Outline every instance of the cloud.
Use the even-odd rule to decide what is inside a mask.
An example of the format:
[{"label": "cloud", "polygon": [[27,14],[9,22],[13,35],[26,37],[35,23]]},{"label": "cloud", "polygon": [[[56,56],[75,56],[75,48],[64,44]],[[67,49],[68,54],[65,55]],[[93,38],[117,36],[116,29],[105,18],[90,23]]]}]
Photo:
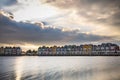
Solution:
[{"label": "cloud", "polygon": [[0,8],[7,6],[13,5],[13,4],[17,3],[17,0],[0,0]]},{"label": "cloud", "polygon": [[68,13],[70,14],[75,11],[76,11],[74,15],[73,14],[73,18],[76,14],[77,16],[77,20],[74,20],[74,22],[81,21],[79,20],[84,20],[84,21],[86,24],[89,23],[100,25],[102,25],[100,26],[104,25],[115,30],[115,31],[120,32],[117,30],[120,30],[120,0],[43,0],[44,5],[45,4],[48,4],[56,7],[62,10],[66,10],[66,11],[70,10],[72,12]]},{"label": "cloud", "polygon": [[[53,45],[56,44],[60,45],[67,44],[73,44],[85,42],[96,42],[105,40],[110,39],[111,39],[110,37],[94,35],[90,34],[81,33],[77,31],[73,30],[74,31],[62,31],[61,29],[48,27],[41,27],[40,25],[32,24],[34,23],[24,22],[17,22],[1,14],[0,15],[0,43],[3,44],[16,44],[23,43],[38,44],[36,45],[41,44]],[[44,24],[43,26],[45,26]],[[41,25],[41,22],[40,23]]]},{"label": "cloud", "polygon": [[[120,4],[120,1],[118,0],[113,0],[115,1],[111,0],[60,0],[62,1],[58,0],[44,0],[41,2],[46,3],[48,3],[52,5],[56,6],[60,8],[68,8],[66,9],[73,7],[80,8],[78,9],[87,8],[93,8],[94,6],[98,7],[102,7],[109,8],[107,7],[111,8],[118,7],[120,6],[119,2]],[[82,6],[84,7],[79,7]]]}]

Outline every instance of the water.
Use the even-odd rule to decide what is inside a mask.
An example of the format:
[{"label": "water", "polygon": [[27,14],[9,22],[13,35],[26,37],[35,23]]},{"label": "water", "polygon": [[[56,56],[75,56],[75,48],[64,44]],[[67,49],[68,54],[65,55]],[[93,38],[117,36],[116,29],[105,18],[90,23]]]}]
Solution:
[{"label": "water", "polygon": [[0,80],[120,80],[120,57],[48,57],[30,56],[23,56],[21,57],[0,57]]}]

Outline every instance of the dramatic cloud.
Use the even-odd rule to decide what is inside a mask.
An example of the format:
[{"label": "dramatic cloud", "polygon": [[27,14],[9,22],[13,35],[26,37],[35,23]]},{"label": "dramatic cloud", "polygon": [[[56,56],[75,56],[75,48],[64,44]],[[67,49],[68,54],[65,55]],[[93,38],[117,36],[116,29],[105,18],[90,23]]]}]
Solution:
[{"label": "dramatic cloud", "polygon": [[89,34],[80,33],[77,31],[62,31],[62,30],[57,28],[43,27],[39,26],[42,24],[40,22],[40,25],[36,24],[29,23],[25,22],[18,22],[14,21],[7,17],[2,15],[1,13],[0,16],[0,43],[14,44],[17,43],[15,44],[24,43],[29,43],[40,44],[55,45],[56,42],[58,45],[67,44],[72,44],[70,43],[74,44],[84,42],[93,42],[100,41],[108,39],[112,39],[110,37],[100,36]]},{"label": "dramatic cloud", "polygon": [[95,42],[96,43],[107,42],[111,42],[120,43],[120,1],[118,0],[1,0],[0,3],[0,45],[4,44],[25,44],[27,47],[28,43],[30,45],[55,45],[74,44],[91,43]]},{"label": "dramatic cloud", "polygon": [[78,21],[80,25],[81,20],[87,24],[88,23],[97,24],[96,26],[100,25],[102,26],[104,25],[117,31],[118,33],[120,29],[120,0],[44,0],[43,3],[49,4],[58,8],[62,10],[71,11],[69,14],[70,14],[74,12],[74,15],[72,17],[74,18],[76,15],[77,20],[74,19],[73,22],[77,22]]}]

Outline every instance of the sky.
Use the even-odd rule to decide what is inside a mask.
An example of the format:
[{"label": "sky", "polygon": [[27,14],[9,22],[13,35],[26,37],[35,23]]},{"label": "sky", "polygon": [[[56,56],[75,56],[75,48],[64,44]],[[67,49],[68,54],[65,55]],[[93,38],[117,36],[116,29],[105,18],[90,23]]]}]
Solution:
[{"label": "sky", "polygon": [[67,45],[94,44],[99,44],[104,42],[110,42],[115,43],[120,45],[120,0],[0,0],[0,46],[19,46],[23,48],[24,50],[29,49],[36,49],[40,46],[51,46],[56,45],[58,46]]}]

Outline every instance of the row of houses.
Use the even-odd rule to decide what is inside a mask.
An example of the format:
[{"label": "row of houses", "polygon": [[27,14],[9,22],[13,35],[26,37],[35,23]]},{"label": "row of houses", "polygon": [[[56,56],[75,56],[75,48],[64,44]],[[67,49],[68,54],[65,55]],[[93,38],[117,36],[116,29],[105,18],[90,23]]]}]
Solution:
[{"label": "row of houses", "polygon": [[22,53],[22,49],[19,47],[0,47],[0,55],[21,55]]},{"label": "row of houses", "polygon": [[107,43],[103,43],[99,45],[87,44],[77,46],[75,45],[70,45],[60,46],[62,47],[58,46],[47,47],[45,46],[39,47],[37,51],[33,50],[29,50],[27,51],[23,54],[22,53],[22,49],[19,47],[0,47],[0,55],[41,55],[39,56],[44,55],[120,55],[120,48],[117,44]]},{"label": "row of houses", "polygon": [[38,48],[38,55],[112,55],[119,54],[120,52],[119,53],[120,49],[119,46],[115,44],[109,43],[103,43],[99,45],[87,44],[78,46],[74,45],[67,45],[60,47],[55,46],[51,47],[49,47],[43,46]]}]

